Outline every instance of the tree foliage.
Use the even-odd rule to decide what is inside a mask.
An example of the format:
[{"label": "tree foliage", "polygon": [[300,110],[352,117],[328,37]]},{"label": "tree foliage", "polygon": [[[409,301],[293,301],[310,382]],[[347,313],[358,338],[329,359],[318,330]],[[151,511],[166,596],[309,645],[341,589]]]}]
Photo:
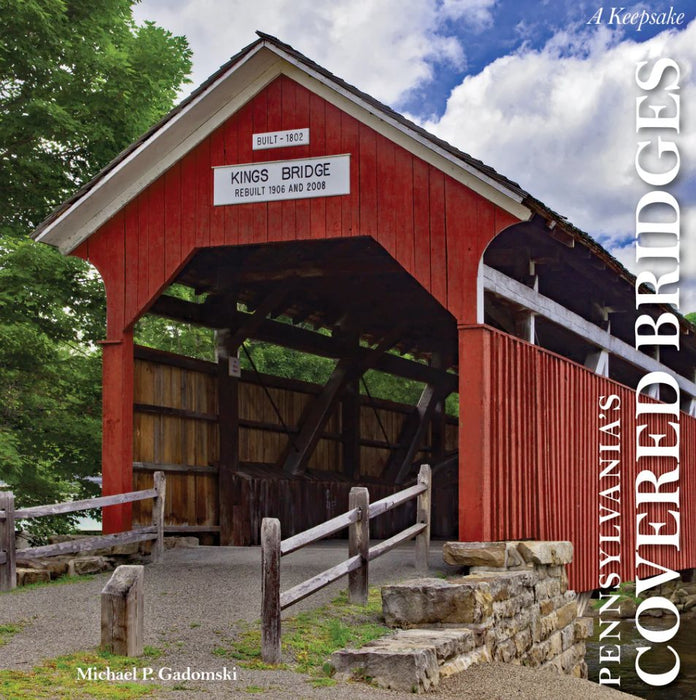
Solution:
[{"label": "tree foliage", "polygon": [[28,233],[56,207],[169,110],[190,68],[191,55],[186,41],[150,23],[138,27],[132,18],[132,0],[0,0],[0,186],[4,205],[0,211],[0,480],[9,484],[24,505],[90,491],[90,484],[81,477],[100,472],[100,354],[95,342],[104,335],[104,303],[102,283],[87,264],[29,240]]}]

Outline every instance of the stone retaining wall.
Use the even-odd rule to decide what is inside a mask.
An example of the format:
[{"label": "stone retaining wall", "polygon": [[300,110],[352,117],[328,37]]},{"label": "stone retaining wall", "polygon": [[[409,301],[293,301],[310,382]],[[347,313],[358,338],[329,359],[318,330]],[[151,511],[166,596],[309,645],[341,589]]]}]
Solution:
[{"label": "stone retaining wall", "polygon": [[441,678],[464,670],[474,664],[496,661],[551,669],[586,679],[585,640],[592,632],[592,620],[578,617],[575,592],[569,591],[565,567],[572,559],[572,544],[568,542],[522,542],[466,543],[451,542],[444,546],[443,557],[448,564],[468,567],[468,575],[443,579],[419,579],[383,587],[382,592],[383,612],[387,625],[402,630],[357,650],[345,650],[332,655],[331,663],[339,677],[366,677],[383,687],[419,692],[436,686]]}]

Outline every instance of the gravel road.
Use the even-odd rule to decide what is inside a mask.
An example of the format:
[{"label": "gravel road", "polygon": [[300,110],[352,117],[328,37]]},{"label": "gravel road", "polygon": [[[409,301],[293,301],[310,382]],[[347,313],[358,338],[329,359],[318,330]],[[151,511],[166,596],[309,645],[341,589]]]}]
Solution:
[{"label": "gravel road", "polygon": [[[188,667],[196,670],[219,671],[226,667],[231,674],[234,668],[233,661],[213,654],[215,647],[226,646],[240,621],[254,622],[260,613],[260,549],[202,547],[168,550],[161,562],[145,566],[145,643],[165,650],[162,656],[142,664],[157,669],[165,666],[181,673]],[[0,595],[0,624],[24,622],[24,628],[0,648],[0,668],[27,670],[43,659],[98,646],[100,635],[99,594],[111,574],[103,574],[89,581]],[[475,698],[479,700],[517,698],[521,700],[616,698],[632,697],[585,681],[509,665],[492,664],[476,668],[444,681],[431,698]],[[261,671],[237,668],[235,681],[165,683],[154,697],[176,700],[216,699],[238,694],[271,699],[326,699],[349,700],[409,697],[413,695],[375,689],[360,683],[341,683],[331,687],[314,688],[307,676],[289,671]],[[346,558],[346,542],[326,542],[283,558],[282,583],[283,590]],[[413,566],[412,544],[395,550],[371,564],[370,584],[381,584],[418,576]],[[290,609],[290,615],[329,602],[346,584],[341,580]],[[432,544],[431,555],[432,572],[446,571],[437,542]]]}]

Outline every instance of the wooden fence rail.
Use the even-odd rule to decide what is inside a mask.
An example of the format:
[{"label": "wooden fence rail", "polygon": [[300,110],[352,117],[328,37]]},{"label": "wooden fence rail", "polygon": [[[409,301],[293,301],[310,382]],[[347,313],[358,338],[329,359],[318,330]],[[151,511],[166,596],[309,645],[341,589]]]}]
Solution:
[{"label": "wooden fence rail", "polygon": [[16,585],[16,561],[18,557],[15,548],[15,520],[55,515],[149,499],[153,499],[152,525],[120,533],[84,538],[43,546],[22,549],[19,558],[25,560],[104,548],[116,545],[149,540],[154,540],[152,559],[156,562],[161,556],[163,551],[164,523],[164,508],[166,493],[166,479],[163,471],[158,471],[153,474],[154,482],[153,488],[149,489],[70,502],[14,509],[14,495],[10,492],[0,492],[0,591],[13,589]]},{"label": "wooden fence rail", "polygon": [[[363,605],[367,603],[369,562],[384,554],[403,542],[415,538],[415,565],[421,572],[428,568],[432,479],[430,467],[422,464],[416,485],[370,504],[368,488],[354,486],[349,493],[349,511],[281,542],[280,520],[273,518],[263,518],[261,529],[262,586],[262,658],[265,663],[278,664],[281,660],[281,611],[296,603],[345,575],[349,576],[349,601]],[[281,557],[338,532],[349,526],[349,558],[282,593],[280,589],[280,563]],[[369,546],[371,519],[405,503],[417,497],[416,523],[390,538],[372,547]]]}]

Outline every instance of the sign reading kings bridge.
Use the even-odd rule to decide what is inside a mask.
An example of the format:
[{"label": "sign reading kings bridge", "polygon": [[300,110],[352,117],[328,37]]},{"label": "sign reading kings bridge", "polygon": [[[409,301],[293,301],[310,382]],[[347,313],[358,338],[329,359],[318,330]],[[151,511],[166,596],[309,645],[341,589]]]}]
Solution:
[{"label": "sign reading kings bridge", "polygon": [[255,163],[214,167],[214,206],[223,205],[341,195],[350,194],[350,154],[334,156],[325,156],[293,160]]}]

